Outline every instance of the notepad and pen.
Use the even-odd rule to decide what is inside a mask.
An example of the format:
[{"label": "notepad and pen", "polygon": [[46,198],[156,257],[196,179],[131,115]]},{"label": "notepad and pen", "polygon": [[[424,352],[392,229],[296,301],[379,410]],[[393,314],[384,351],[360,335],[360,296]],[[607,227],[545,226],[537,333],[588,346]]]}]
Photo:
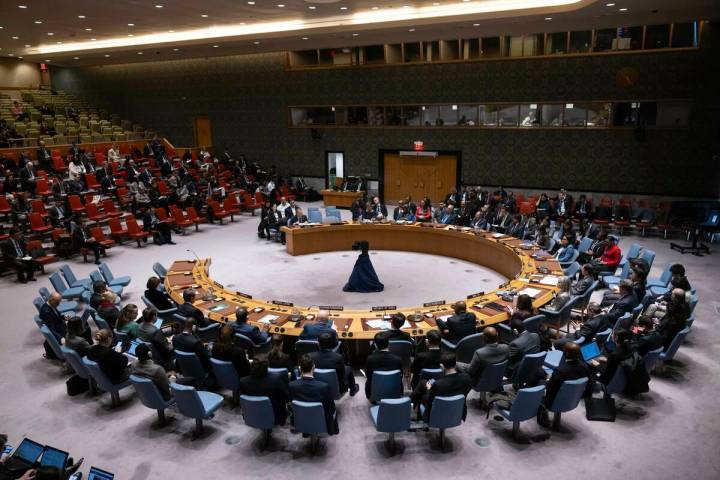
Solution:
[{"label": "notepad and pen", "polygon": [[525,288],[517,293],[520,295],[527,295],[532,298],[533,298],[542,293],[544,291],[543,290],[532,288]]},{"label": "notepad and pen", "polygon": [[[366,322],[369,327],[378,329],[387,330],[391,328],[391,322],[386,320],[379,319],[369,320]],[[402,326],[403,329],[408,328],[412,328],[412,325],[406,320]]]},{"label": "notepad and pen", "polygon": [[280,316],[269,314],[267,314],[259,319],[258,322],[264,324],[271,324],[275,322],[279,317]]}]

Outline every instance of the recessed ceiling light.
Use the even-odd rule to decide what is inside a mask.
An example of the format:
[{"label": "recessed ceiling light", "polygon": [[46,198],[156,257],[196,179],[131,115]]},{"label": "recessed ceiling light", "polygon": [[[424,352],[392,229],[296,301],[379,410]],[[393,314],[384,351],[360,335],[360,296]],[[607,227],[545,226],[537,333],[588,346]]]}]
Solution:
[{"label": "recessed ceiling light", "polygon": [[55,43],[57,44],[61,44],[64,42],[59,41],[57,42]]},{"label": "recessed ceiling light", "polygon": [[610,7],[615,6],[615,3],[608,3],[607,2],[606,7]]},{"label": "recessed ceiling light", "polygon": [[141,51],[136,53],[139,55],[143,55],[143,52]]},{"label": "recessed ceiling light", "polygon": [[352,33],[352,36],[355,37],[359,36],[359,33]]},{"label": "recessed ceiling light", "polygon": [[410,6],[408,5],[403,5],[403,8],[410,8]]},{"label": "recessed ceiling light", "polygon": [[20,38],[17,36],[13,36],[12,39],[17,40]]},{"label": "recessed ceiling light", "polygon": [[253,43],[254,45],[258,45],[262,42],[258,41],[254,41]]},{"label": "recessed ceiling light", "polygon": [[48,36],[52,36],[55,34],[52,32],[48,32],[47,34]]},{"label": "recessed ceiling light", "polygon": [[16,57],[19,59],[23,59],[25,57],[21,56]]},{"label": "recessed ceiling light", "polygon": [[79,60],[80,57],[74,56],[76,57],[73,57],[74,60]]},{"label": "recessed ceiling light", "polygon": [[544,19],[545,21],[549,21],[552,20],[552,17],[545,17]]},{"label": "recessed ceiling light", "polygon": [[307,40],[310,38],[306,37],[302,37],[302,40]]},{"label": "recessed ceiling light", "polygon": [[279,8],[283,8],[286,6],[283,4],[277,4],[277,7]]},{"label": "recessed ceiling light", "polygon": [[256,2],[254,1],[248,1],[247,4],[250,5],[255,5]]},{"label": "recessed ceiling light", "polygon": [[344,6],[339,8],[341,9],[339,10],[346,10],[349,8]]},{"label": "recessed ceiling light", "polygon": [[626,11],[629,9],[627,8],[619,8],[619,11]]},{"label": "recessed ceiling light", "polygon": [[480,26],[480,24],[478,23],[474,23],[473,26],[476,27]]},{"label": "recessed ceiling light", "polygon": [[0,29],[4,29],[4,27],[2,26],[0,26]]},{"label": "recessed ceiling light", "polygon": [[92,28],[85,28],[85,31],[89,31],[88,32],[92,31]]},{"label": "recessed ceiling light", "polygon": [[134,23],[128,23],[127,26],[132,27],[136,26],[135,25]]},{"label": "recessed ceiling light", "polygon": [[78,18],[80,19],[84,19],[87,17],[84,15],[78,15]]},{"label": "recessed ceiling light", "polygon": [[219,45],[214,45],[211,47],[215,48],[219,48]]},{"label": "recessed ceiling light", "polygon": [[94,38],[89,39],[92,41],[96,41],[98,39]]},{"label": "recessed ceiling light", "polygon": [[204,18],[208,18],[209,15],[207,14],[201,14],[201,17]]},{"label": "recessed ceiling light", "polygon": [[110,54],[105,54],[104,57],[106,58],[110,57]]},{"label": "recessed ceiling light", "polygon": [[18,8],[22,9],[26,9],[29,8],[25,5],[18,5]]},{"label": "recessed ceiling light", "polygon": [[48,63],[52,61],[50,59],[46,59],[45,62],[49,62]]},{"label": "recessed ceiling light", "polygon": [[129,34],[126,36],[130,37],[134,37],[134,34]]},{"label": "recessed ceiling light", "polygon": [[15,55],[11,53],[8,54],[9,57],[13,57]]},{"label": "recessed ceiling light", "polygon": [[436,2],[431,5],[435,6],[439,6],[441,4],[438,2]]},{"label": "recessed ceiling light", "polygon": [[415,30],[416,29],[412,28],[407,31],[411,32],[414,32]]},{"label": "recessed ceiling light", "polygon": [[161,9],[162,7],[163,9],[163,5],[155,5],[155,8]]},{"label": "recessed ceiling light", "polygon": [[179,48],[173,48],[173,51],[176,52],[180,50]]},{"label": "recessed ceiling light", "polygon": [[25,48],[29,48],[32,46],[30,44],[26,44],[25,47]]},{"label": "recessed ceiling light", "polygon": [[316,6],[308,6],[308,9],[313,10],[317,9],[316,8]]},{"label": "recessed ceiling light", "polygon": [[376,6],[374,6],[370,9],[374,10],[378,10],[380,8]]},{"label": "recessed ceiling light", "polygon": [[463,0],[463,2],[468,2],[471,0]]},{"label": "recessed ceiling light", "polygon": [[176,31],[172,30],[169,30],[168,33],[173,33]]},{"label": "recessed ceiling light", "polygon": [[40,20],[35,20],[34,23],[37,24],[41,24],[44,23]]}]

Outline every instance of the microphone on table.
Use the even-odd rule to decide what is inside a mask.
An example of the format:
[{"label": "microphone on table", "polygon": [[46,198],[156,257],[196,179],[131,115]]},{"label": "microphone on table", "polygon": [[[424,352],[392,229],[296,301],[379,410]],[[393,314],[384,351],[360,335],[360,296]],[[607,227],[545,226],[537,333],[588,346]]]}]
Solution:
[{"label": "microphone on table", "polygon": [[191,249],[186,249],[187,252],[191,252],[195,257],[199,262],[201,260],[195,251]]}]

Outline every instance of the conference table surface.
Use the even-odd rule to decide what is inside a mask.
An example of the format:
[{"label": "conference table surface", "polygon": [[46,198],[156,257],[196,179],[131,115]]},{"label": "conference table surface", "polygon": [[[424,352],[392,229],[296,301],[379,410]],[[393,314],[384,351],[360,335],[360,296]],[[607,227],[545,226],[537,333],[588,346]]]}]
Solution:
[{"label": "conference table surface", "polygon": [[475,314],[479,328],[505,321],[510,317],[506,308],[514,303],[508,293],[525,293],[530,295],[536,308],[544,305],[552,300],[558,280],[563,274],[561,264],[528,242],[501,234],[435,224],[355,223],[346,222],[338,224],[308,225],[282,228],[286,235],[286,250],[291,255],[342,250],[349,251],[354,241],[369,240],[371,249],[408,251],[454,257],[488,267],[506,276],[508,281],[493,291],[477,292],[464,298],[446,299],[427,298],[418,306],[378,305],[365,309],[346,309],[341,305],[335,305],[329,300],[327,305],[309,307],[296,305],[279,299],[257,299],[251,293],[228,289],[211,278],[209,272],[212,259],[178,260],[171,265],[165,278],[165,287],[175,302],[182,303],[182,292],[188,288],[195,288],[198,293],[195,305],[211,320],[223,323],[234,320],[234,311],[241,306],[248,309],[250,323],[262,328],[269,324],[269,332],[298,337],[306,322],[313,322],[320,308],[328,311],[340,338],[358,340],[372,339],[376,333],[388,328],[388,315],[400,311],[408,317],[403,330],[414,336],[424,336],[428,330],[437,328],[436,320],[453,315],[452,304],[459,300],[467,301],[467,310]]}]

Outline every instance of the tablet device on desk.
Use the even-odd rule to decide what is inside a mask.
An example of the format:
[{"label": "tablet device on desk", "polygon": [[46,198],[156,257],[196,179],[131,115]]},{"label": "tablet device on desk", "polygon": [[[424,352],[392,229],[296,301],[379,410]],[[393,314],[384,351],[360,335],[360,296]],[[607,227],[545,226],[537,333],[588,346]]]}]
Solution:
[{"label": "tablet device on desk", "polygon": [[33,467],[42,454],[45,447],[42,445],[25,437],[12,455],[5,461],[5,467],[11,470],[18,470]]},{"label": "tablet device on desk", "polygon": [[69,454],[63,451],[52,447],[46,446],[40,461],[40,466],[54,466],[61,470],[65,469],[67,461]]},{"label": "tablet device on desk", "polygon": [[601,353],[596,341],[593,341],[581,347],[581,351],[584,361],[588,362],[596,358],[601,355]]},{"label": "tablet device on desk", "polygon": [[89,471],[87,479],[90,480],[114,480],[114,474],[100,469],[96,467],[92,466]]}]

